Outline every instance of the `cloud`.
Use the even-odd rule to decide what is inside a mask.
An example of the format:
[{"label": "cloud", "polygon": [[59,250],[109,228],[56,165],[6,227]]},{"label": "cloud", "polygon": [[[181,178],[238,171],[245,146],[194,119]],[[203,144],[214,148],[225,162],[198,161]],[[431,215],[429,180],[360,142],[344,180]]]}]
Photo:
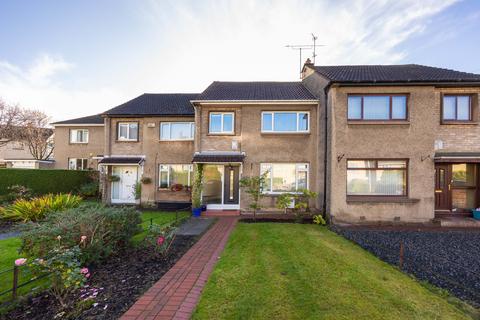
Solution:
[{"label": "cloud", "polygon": [[[212,80],[298,80],[299,57],[297,51],[286,48],[287,44],[311,44],[311,31],[319,37],[317,43],[326,45],[317,49],[317,64],[379,64],[400,63],[409,58],[407,49],[399,46],[429,29],[433,17],[455,4],[458,0],[354,0],[334,1],[306,0],[227,0],[181,1],[153,0],[133,4],[129,12],[141,20],[138,26],[131,26],[135,30],[133,39],[126,34],[111,34],[111,59],[101,59],[90,51],[78,54],[95,66],[93,70],[86,70],[85,61],[69,61],[61,56],[43,53],[33,58],[31,66],[23,67],[9,61],[0,61],[0,97],[27,107],[34,107],[46,111],[57,120],[97,113],[128,100],[143,92],[201,92]],[[122,61],[118,61],[118,52],[123,52]],[[303,61],[312,53],[304,52]],[[103,24],[99,27],[109,27]]]},{"label": "cloud", "polygon": [[65,74],[72,76],[69,72],[73,69],[73,64],[66,61],[61,57],[55,57],[44,53],[35,58],[33,63],[28,68],[22,68],[7,61],[0,61],[0,97],[6,101],[13,104],[17,103],[22,107],[40,110],[50,115],[54,121],[61,120],[78,116],[98,113],[113,106],[112,103],[121,103],[126,97],[119,93],[117,89],[107,87],[93,88],[69,88],[64,83],[67,78]]}]

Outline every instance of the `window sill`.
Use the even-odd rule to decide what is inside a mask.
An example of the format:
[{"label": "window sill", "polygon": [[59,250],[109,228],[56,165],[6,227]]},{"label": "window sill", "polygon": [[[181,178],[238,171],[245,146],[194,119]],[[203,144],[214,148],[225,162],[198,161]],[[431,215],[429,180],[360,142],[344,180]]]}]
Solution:
[{"label": "window sill", "polygon": [[157,141],[162,142],[192,142],[195,140],[193,139],[178,139],[164,140],[160,139]]},{"label": "window sill", "polygon": [[[82,145],[83,144],[84,145],[89,143],[87,142],[71,142],[68,144],[75,144],[73,145],[78,144]],[[22,149],[13,149],[16,150],[24,150]]]},{"label": "window sill", "polygon": [[119,143],[128,142],[126,143],[131,142],[129,143],[135,142],[139,142],[139,140],[117,140],[115,141]]},{"label": "window sill", "polygon": [[476,121],[441,121],[441,125],[478,125],[478,122]]},{"label": "window sill", "polygon": [[349,125],[410,125],[410,121],[406,120],[348,120],[347,123]]},{"label": "window sill", "polygon": [[310,132],[261,132],[262,135],[310,135]]},{"label": "window sill", "polygon": [[235,136],[235,133],[208,133],[207,136]]},{"label": "window sill", "polygon": [[416,203],[420,201],[419,199],[410,198],[406,197],[398,197],[378,196],[347,196],[347,203]]}]

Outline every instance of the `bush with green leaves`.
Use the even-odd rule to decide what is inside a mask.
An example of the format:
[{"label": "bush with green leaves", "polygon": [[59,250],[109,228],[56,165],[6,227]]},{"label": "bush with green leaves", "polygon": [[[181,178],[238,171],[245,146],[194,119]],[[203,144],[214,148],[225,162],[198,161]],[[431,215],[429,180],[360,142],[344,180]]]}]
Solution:
[{"label": "bush with green leaves", "polygon": [[326,225],[326,222],[322,215],[318,214],[320,215],[314,215],[313,218],[313,223],[318,225],[322,225],[322,226]]},{"label": "bush with green leaves", "polygon": [[172,243],[175,238],[175,232],[176,228],[171,226],[161,226],[156,224],[152,224],[147,231],[147,234],[145,238],[145,242],[150,249],[152,249],[155,254],[159,256],[163,256],[163,257],[167,255]]},{"label": "bush with green leaves", "polygon": [[276,205],[278,209],[280,209],[284,210],[285,215],[287,213],[287,209],[290,208],[294,199],[294,195],[293,195],[289,193],[284,193],[280,195],[279,195],[276,200]]},{"label": "bush with green leaves", "polygon": [[310,212],[310,208],[309,205],[310,199],[313,199],[317,197],[317,193],[314,192],[307,189],[299,189],[297,194],[296,192],[295,197],[295,204],[294,208],[296,213],[305,212]]},{"label": "bush with green leaves", "polygon": [[27,187],[20,185],[14,185],[7,187],[8,193],[8,194],[4,196],[5,200],[10,202],[14,201],[18,199],[28,199],[26,200],[31,199],[33,194],[31,189]]},{"label": "bush with green leaves", "polygon": [[101,205],[84,204],[79,207],[51,215],[41,224],[30,223],[25,226],[25,231],[21,234],[22,242],[21,251],[31,257],[41,257],[57,246],[57,237],[60,236],[63,246],[69,248],[76,246],[81,241],[80,247],[81,251],[80,261],[84,264],[98,263],[115,252],[122,250],[130,245],[131,238],[142,230],[140,225],[142,221],[139,212],[132,208],[122,207],[108,207]]},{"label": "bush with green leaves", "polygon": [[268,170],[259,176],[243,177],[240,181],[240,185],[249,196],[249,208],[253,210],[253,219],[256,220],[256,215],[257,211],[261,209],[260,200],[264,197],[263,188],[266,182],[266,178],[268,174]]},{"label": "bush with green leaves", "polygon": [[82,185],[79,189],[79,193],[81,196],[86,198],[91,197],[97,197],[99,192],[99,185],[98,181],[92,181],[94,182],[87,183]]},{"label": "bush with green leaves", "polygon": [[61,239],[59,239],[56,247],[47,252],[42,258],[35,259],[30,265],[36,273],[45,274],[50,274],[51,284],[50,291],[64,308],[66,305],[65,300],[65,296],[69,293],[84,286],[87,279],[90,275],[88,268],[82,268],[80,260],[81,250],[79,246],[67,247],[62,246]]},{"label": "bush with green leaves", "polygon": [[62,194],[54,195],[51,194],[35,198],[29,200],[25,199],[19,199],[5,209],[1,214],[2,219],[13,221],[18,221],[29,222],[27,221],[37,222],[43,220],[51,213],[77,207],[81,204],[82,198],[78,196],[70,194]]}]

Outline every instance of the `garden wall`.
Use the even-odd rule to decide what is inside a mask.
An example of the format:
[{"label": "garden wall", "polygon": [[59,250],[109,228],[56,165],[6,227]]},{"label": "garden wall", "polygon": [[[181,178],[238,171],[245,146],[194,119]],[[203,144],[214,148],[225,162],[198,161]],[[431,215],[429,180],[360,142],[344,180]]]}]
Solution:
[{"label": "garden wall", "polygon": [[13,169],[0,169],[0,196],[9,193],[7,188],[13,185],[21,185],[30,188],[35,195],[38,195],[50,193],[62,193],[77,192],[82,185],[93,181],[98,181],[98,171],[92,171],[58,170],[57,169],[41,170]]}]

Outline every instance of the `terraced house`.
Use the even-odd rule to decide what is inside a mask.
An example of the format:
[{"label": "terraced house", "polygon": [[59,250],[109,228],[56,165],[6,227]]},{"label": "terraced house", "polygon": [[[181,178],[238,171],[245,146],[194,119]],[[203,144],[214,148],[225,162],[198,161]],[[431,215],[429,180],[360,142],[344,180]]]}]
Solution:
[{"label": "terraced house", "polygon": [[145,94],[103,113],[103,155],[98,163],[106,176],[119,176],[119,181],[105,181],[104,200],[110,203],[135,203],[134,184],[142,179],[141,203],[165,207],[184,207],[189,205],[194,163],[204,163],[203,203],[211,210],[245,210],[249,206],[244,193],[239,187],[239,178],[268,172],[263,208],[273,212],[278,194],[307,188],[319,194],[311,206],[319,210],[325,210],[333,222],[428,222],[441,215],[468,216],[472,208],[480,206],[480,144],[479,111],[480,75],[418,65],[347,66],[315,66],[306,61],[300,82],[214,82],[200,94]]}]

